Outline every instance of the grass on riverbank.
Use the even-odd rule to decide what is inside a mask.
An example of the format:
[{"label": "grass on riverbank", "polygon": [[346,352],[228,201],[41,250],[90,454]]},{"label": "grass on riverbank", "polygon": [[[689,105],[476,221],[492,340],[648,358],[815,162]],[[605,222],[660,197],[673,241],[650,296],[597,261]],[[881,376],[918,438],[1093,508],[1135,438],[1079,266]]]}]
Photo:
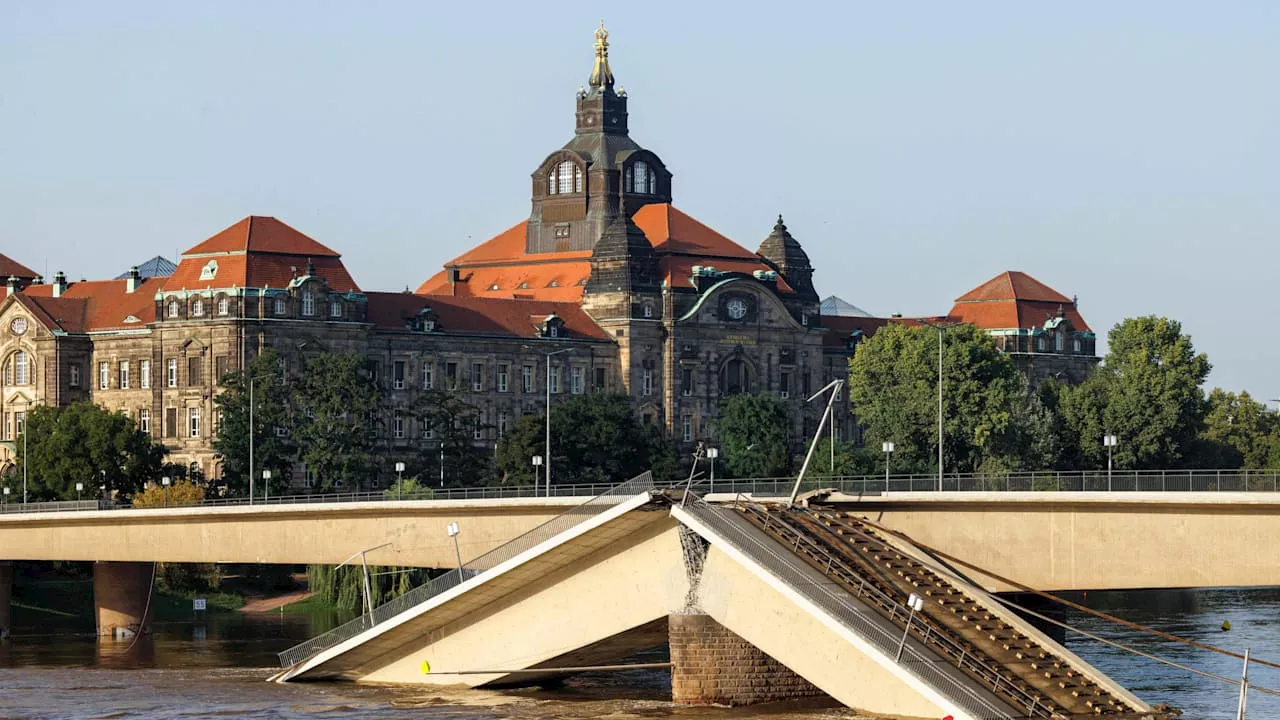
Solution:
[{"label": "grass on riverbank", "polygon": [[286,614],[310,615],[319,612],[336,612],[337,608],[333,605],[321,599],[320,595],[316,594],[304,599],[284,606],[282,611]]}]

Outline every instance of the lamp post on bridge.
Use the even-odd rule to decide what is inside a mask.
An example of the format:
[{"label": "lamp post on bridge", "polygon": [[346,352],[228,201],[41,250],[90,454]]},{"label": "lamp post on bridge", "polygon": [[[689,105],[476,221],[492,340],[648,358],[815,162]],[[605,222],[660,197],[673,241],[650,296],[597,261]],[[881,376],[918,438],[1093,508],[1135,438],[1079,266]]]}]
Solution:
[{"label": "lamp post on bridge", "polygon": [[[162,479],[162,483],[164,496],[164,505],[167,509],[168,505],[168,493],[171,482],[171,478],[165,475]],[[77,486],[81,485],[78,482]]]},{"label": "lamp post on bridge", "polygon": [[272,472],[268,469],[262,471],[262,477],[264,485],[264,503],[269,499],[269,482],[272,477]]},{"label": "lamp post on bridge", "polygon": [[77,493],[77,501],[79,502],[81,499],[83,488],[84,486],[82,482],[76,482],[75,486]]},{"label": "lamp post on bridge", "polygon": [[715,461],[719,454],[718,448],[712,447],[705,448],[705,455],[708,459],[710,464],[709,480],[710,486],[709,492],[714,492],[715,468]]},{"label": "lamp post on bridge", "polygon": [[397,500],[401,500],[403,487],[402,474],[405,468],[405,462],[397,462],[395,465],[395,470],[397,474]]},{"label": "lamp post on bridge", "polygon": [[531,460],[534,470],[534,495],[536,496],[539,485],[539,469],[543,464],[544,459],[542,455],[534,455]]},{"label": "lamp post on bridge", "polygon": [[1118,437],[1112,434],[1104,435],[1103,442],[1108,451],[1107,469],[1108,485],[1108,491],[1112,490],[1113,451],[1118,444]]},{"label": "lamp post on bridge", "polygon": [[249,447],[248,458],[249,498],[249,504],[253,505],[255,492],[254,483],[255,479],[254,470],[255,429],[254,424],[254,384],[259,380],[273,378],[274,374],[265,374],[253,377],[248,377],[249,393],[248,432],[248,443]]},{"label": "lamp post on bridge", "polygon": [[943,412],[944,386],[943,369],[944,331],[961,323],[933,323],[921,320],[922,324],[937,330],[939,346],[938,351],[938,409],[937,414],[938,436],[938,467],[937,490],[942,491],[944,469],[944,435]]},{"label": "lamp post on bridge", "polygon": [[895,448],[894,443],[890,441],[884,441],[882,444],[882,450],[885,454],[885,477],[886,485],[885,487],[886,493],[889,489],[890,467],[890,457]]},{"label": "lamp post on bridge", "polygon": [[455,552],[457,560],[459,576],[459,581],[463,581],[463,565],[460,554],[460,550],[458,538],[460,531],[458,523],[452,522],[447,525],[448,536],[453,539],[455,547]]},{"label": "lamp post on bridge", "polygon": [[359,556],[361,560],[363,578],[364,602],[369,621],[369,626],[373,627],[373,609],[371,591],[370,577],[367,564],[366,554],[373,551],[392,545],[394,543],[388,542],[376,546],[359,551],[354,553],[337,566],[335,567],[335,571],[346,565],[356,557]]}]

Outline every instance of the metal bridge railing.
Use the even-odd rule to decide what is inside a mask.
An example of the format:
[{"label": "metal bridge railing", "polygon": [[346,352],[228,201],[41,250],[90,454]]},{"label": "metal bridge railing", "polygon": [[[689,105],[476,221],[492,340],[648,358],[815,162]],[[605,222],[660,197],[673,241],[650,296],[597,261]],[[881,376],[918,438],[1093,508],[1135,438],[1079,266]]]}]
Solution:
[{"label": "metal bridge railing", "polygon": [[280,653],[279,658],[282,667],[288,668],[382,623],[566,531],[610,508],[637,495],[651,491],[654,487],[651,473],[646,472],[622,484],[611,487],[604,492],[506,543],[465,563],[461,568],[447,572],[416,588],[377,607],[371,612]]},{"label": "metal bridge railing", "polygon": [[[732,515],[735,511],[711,506],[699,501],[682,508],[710,527],[728,542],[760,564],[781,580],[822,608],[859,636],[890,656],[896,655],[900,635],[887,630],[851,602],[849,595],[813,581],[811,573],[815,571],[797,557],[790,556],[775,542],[743,529]],[[983,720],[1016,720],[1027,716],[995,704],[952,674],[950,664],[933,657],[927,657],[909,645],[905,648],[901,663],[904,668],[969,714]],[[893,598],[867,584],[862,593],[874,597],[877,603],[906,618],[910,610]],[[934,633],[930,639],[934,643],[954,643],[943,635]],[[963,658],[963,649],[957,645],[954,653]],[[968,659],[971,664],[975,659],[970,655]]]}]

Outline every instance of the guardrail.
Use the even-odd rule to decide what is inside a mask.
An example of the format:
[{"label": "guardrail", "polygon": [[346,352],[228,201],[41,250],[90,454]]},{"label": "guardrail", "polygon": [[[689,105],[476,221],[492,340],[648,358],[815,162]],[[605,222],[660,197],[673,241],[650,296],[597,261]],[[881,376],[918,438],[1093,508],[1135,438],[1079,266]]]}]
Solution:
[{"label": "guardrail", "polygon": [[[891,633],[865,615],[861,609],[852,603],[848,594],[836,591],[812,579],[810,573],[815,572],[795,556],[787,556],[776,542],[741,527],[731,513],[735,511],[711,506],[699,501],[681,508],[711,528],[725,540],[834,617],[854,633],[890,656],[896,655],[900,636],[896,633]],[[914,647],[906,645],[900,665],[972,716],[984,720],[1015,720],[1026,716],[998,706],[950,673],[950,664],[938,658],[922,655]],[[910,610],[895,599],[867,585],[862,592],[876,596],[877,602],[906,618]],[[932,638],[935,643],[950,643],[950,639],[935,633]]]},{"label": "guardrail", "polygon": [[[947,474],[941,479],[942,492],[1012,492],[1016,491],[1105,492],[1280,492],[1280,470],[1185,470],[1103,471],[1046,471],[1000,474]],[[433,489],[399,495],[385,491],[304,494],[257,498],[212,498],[186,507],[209,507],[424,500],[461,500],[554,497],[594,497],[614,487],[607,484],[553,485],[549,496],[544,486],[501,486]],[[887,492],[927,492],[939,490],[939,478],[935,475],[812,476],[804,482],[801,491],[829,488],[852,494],[875,494]],[[795,477],[768,478],[699,480],[692,486],[700,492],[747,494],[762,497],[790,495]],[[0,514],[135,509],[131,505],[102,500],[0,504]],[[671,481],[670,487],[682,486],[684,481]]]},{"label": "guardrail", "polygon": [[474,577],[573,527],[615,505],[639,494],[648,492],[654,488],[651,473],[646,472],[622,484],[615,486],[504,544],[465,563],[456,570],[452,570],[377,607],[373,611],[278,654],[281,666],[288,668],[353,637]]}]

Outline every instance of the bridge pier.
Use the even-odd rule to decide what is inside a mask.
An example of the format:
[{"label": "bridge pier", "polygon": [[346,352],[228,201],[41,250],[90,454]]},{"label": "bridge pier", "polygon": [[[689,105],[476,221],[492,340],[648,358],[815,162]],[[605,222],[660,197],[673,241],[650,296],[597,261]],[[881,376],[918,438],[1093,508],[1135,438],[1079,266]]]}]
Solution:
[{"label": "bridge pier", "polygon": [[154,563],[97,561],[93,567],[93,583],[98,636],[119,639],[130,638],[139,633],[149,633],[148,615],[154,575]]},{"label": "bridge pier", "polygon": [[0,561],[0,641],[9,635],[11,628],[11,602],[13,571],[13,561]]},{"label": "bridge pier", "polygon": [[669,618],[669,641],[672,666],[672,698],[674,703],[689,705],[724,705],[737,706],[825,696],[823,692],[770,656],[705,614],[671,614]]}]

